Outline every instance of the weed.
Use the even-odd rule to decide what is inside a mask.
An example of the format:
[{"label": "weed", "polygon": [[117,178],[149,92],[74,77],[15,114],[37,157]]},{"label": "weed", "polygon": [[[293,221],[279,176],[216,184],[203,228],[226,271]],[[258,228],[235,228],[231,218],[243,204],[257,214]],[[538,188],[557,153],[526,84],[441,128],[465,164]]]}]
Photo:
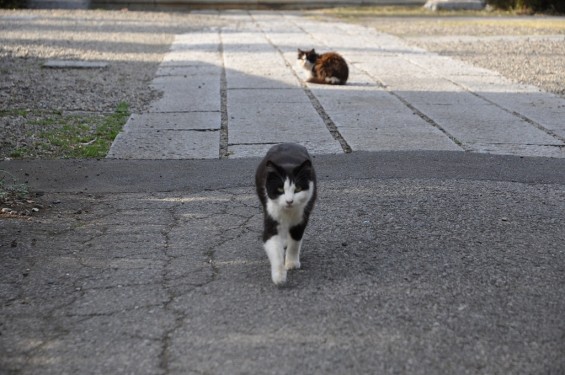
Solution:
[{"label": "weed", "polygon": [[39,112],[20,109],[13,109],[1,111],[0,116],[19,116],[25,118],[29,130],[28,135],[30,141],[11,150],[9,154],[11,158],[101,158],[105,157],[113,141],[129,117],[129,107],[127,103],[121,102],[117,106],[113,114],[65,114],[60,111]]},{"label": "weed", "polygon": [[28,188],[26,184],[17,183],[16,178],[8,172],[4,170],[0,170],[0,203],[2,203],[13,200],[18,200],[25,199],[29,194]]}]

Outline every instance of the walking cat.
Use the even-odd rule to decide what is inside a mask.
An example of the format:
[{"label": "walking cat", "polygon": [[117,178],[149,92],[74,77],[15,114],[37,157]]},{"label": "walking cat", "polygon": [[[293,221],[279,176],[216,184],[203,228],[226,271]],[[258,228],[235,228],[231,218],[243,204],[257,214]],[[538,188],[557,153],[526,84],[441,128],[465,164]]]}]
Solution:
[{"label": "walking cat", "polygon": [[257,194],[262,205],[264,214],[263,244],[271,265],[271,279],[277,285],[285,284],[287,277],[287,270],[300,268],[300,254],[303,235],[317,196],[316,185],[316,177],[311,158],[305,147],[292,143],[284,143],[271,147],[258,166],[255,177]]},{"label": "walking cat", "polygon": [[306,82],[322,84],[344,85],[348,79],[349,71],[348,66],[344,58],[336,52],[329,52],[321,54],[317,54],[314,49],[308,51],[304,51],[298,48],[298,58],[300,65],[310,73],[310,75]]}]

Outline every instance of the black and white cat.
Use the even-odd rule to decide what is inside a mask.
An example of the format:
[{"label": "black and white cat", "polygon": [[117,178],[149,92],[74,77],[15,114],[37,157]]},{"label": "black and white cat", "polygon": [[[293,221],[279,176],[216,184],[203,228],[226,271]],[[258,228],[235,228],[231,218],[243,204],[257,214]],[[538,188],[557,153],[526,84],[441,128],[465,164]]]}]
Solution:
[{"label": "black and white cat", "polygon": [[287,270],[300,268],[300,254],[303,235],[316,199],[316,177],[311,158],[305,147],[292,143],[283,143],[272,147],[260,163],[256,172],[256,190],[264,212],[264,221],[263,242],[265,251],[270,261],[272,281],[277,285],[285,284],[287,277]]}]

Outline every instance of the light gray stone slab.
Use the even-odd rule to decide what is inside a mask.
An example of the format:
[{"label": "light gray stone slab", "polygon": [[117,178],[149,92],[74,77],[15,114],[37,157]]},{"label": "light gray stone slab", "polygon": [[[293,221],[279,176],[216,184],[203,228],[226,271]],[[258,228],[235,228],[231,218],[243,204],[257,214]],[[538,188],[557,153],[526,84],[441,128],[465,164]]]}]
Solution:
[{"label": "light gray stone slab", "polygon": [[267,152],[274,144],[264,143],[262,144],[251,144],[239,145],[237,144],[228,146],[228,158],[233,159],[239,158],[256,157],[260,157],[264,156]]},{"label": "light gray stone slab", "polygon": [[177,113],[173,112],[161,113],[153,113],[135,114],[131,115],[125,127],[124,131],[143,130],[219,130],[221,126],[221,114],[218,110],[217,112],[183,112]]},{"label": "light gray stone slab", "polygon": [[476,77],[475,80],[480,81],[487,77],[491,79],[494,77],[501,77],[499,73],[480,67],[476,67],[469,63],[453,59],[449,57],[440,55],[426,51],[409,57],[407,60],[412,64],[424,70],[424,71],[433,72],[436,77],[452,78],[456,83],[460,76],[467,76]]},{"label": "light gray stone slab", "polygon": [[[234,34],[227,34],[223,36],[224,46],[224,58],[227,80],[229,88],[273,88],[298,87],[297,79],[287,67],[283,58],[261,33],[244,33]],[[246,43],[241,43],[243,39]]]},{"label": "light gray stone slab", "polygon": [[[126,136],[137,138],[144,151],[150,149],[149,139],[173,146],[172,157],[193,158],[218,157],[221,98],[221,75],[224,67],[227,81],[228,157],[262,156],[272,144],[291,141],[304,144],[315,153],[341,153],[341,146],[333,138],[321,117],[301,86],[305,73],[296,63],[296,48],[316,48],[317,52],[337,51],[348,60],[350,71],[349,85],[336,87],[306,84],[310,90],[341,134],[354,150],[461,150],[453,138],[472,151],[506,154],[562,157],[565,122],[560,121],[565,110],[562,99],[510,82],[494,72],[414,47],[401,38],[381,33],[367,27],[337,22],[320,22],[290,14],[251,12],[224,13],[220,18],[229,21],[225,27],[178,35],[159,68],[153,87],[163,92],[162,98],[152,103],[148,114],[130,120],[117,140],[123,144]],[[201,156],[191,156],[199,143],[208,148]],[[195,133],[191,140],[182,138],[190,133]],[[190,151],[176,152],[192,144]],[[141,140],[143,129],[147,140]]]},{"label": "light gray stone slab", "polygon": [[298,87],[298,82],[296,78],[288,68],[280,55],[274,51],[268,54],[260,54],[253,57],[238,56],[234,54],[225,54],[225,65],[228,88],[281,88]]},{"label": "light gray stone slab", "polygon": [[484,8],[486,4],[484,1],[480,0],[429,0],[425,3],[424,7],[431,10],[435,11],[442,10],[480,10]]},{"label": "light gray stone slab", "polygon": [[214,30],[206,32],[196,32],[177,35],[171,46],[170,52],[164,56],[161,66],[175,66],[190,65],[198,62],[206,64],[210,64],[218,66],[222,66],[222,59],[220,53],[220,39],[219,32]]},{"label": "light gray stone slab", "polygon": [[484,153],[506,155],[515,155],[537,157],[546,157],[565,158],[565,147],[556,145],[541,145],[519,144],[488,144],[476,143],[472,145],[474,150],[477,152]]},{"label": "light gray stone slab", "polygon": [[42,65],[44,68],[63,69],[99,69],[108,67],[110,65],[106,62],[89,61],[77,60],[49,60]]},{"label": "light gray stone slab", "polygon": [[[273,144],[267,143],[261,144],[251,144],[239,145],[237,144],[228,146],[229,159],[252,157],[263,157]],[[293,142],[301,144],[306,147],[311,155],[338,154],[343,152],[339,146],[339,144],[333,143],[322,143],[314,141],[305,141],[297,140]]]},{"label": "light gray stone slab", "polygon": [[189,51],[184,51],[174,51],[169,53],[164,57],[162,62],[163,66],[181,66],[192,65],[196,63],[202,63],[220,66],[222,65],[222,61],[219,52]]},{"label": "light gray stone slab", "polygon": [[266,143],[297,142],[301,143],[312,142],[318,143],[322,149],[334,152],[342,152],[338,142],[334,140],[302,89],[270,90],[256,89],[258,90],[230,90],[228,94],[229,144],[257,144]]},{"label": "light gray stone slab", "polygon": [[448,150],[461,151],[462,149],[440,130],[427,122],[386,91],[371,87],[363,87],[355,88],[346,86],[341,90],[312,89],[330,117],[336,125],[341,134],[353,150],[377,151],[384,150]]},{"label": "light gray stone slab", "polygon": [[155,130],[151,131],[142,129],[143,130],[124,132],[120,133],[114,142],[107,157],[118,159],[213,159],[219,157],[219,147],[220,131],[169,130]]},{"label": "light gray stone slab", "polygon": [[226,73],[228,85],[228,89],[241,89],[250,88],[255,89],[259,88],[266,89],[274,89],[299,88],[299,81],[292,75],[284,71],[279,72],[271,71],[255,72],[255,74],[227,69]]},{"label": "light gray stone slab", "polygon": [[[399,38],[377,32],[359,25],[333,24],[335,30],[341,30],[342,38],[327,25],[320,27],[314,22],[306,21],[300,26],[314,37],[346,53],[354,53],[357,46],[364,45],[363,50],[357,50],[353,66],[368,74],[432,119],[448,132],[471,148],[479,147],[483,150],[495,150],[499,153],[521,153],[554,156],[556,147],[564,144],[560,141],[522,118],[530,119],[559,137],[563,137],[564,122],[560,121],[564,110],[562,99],[531,92],[503,78],[497,73],[411,46]],[[344,128],[343,133],[354,142],[351,134]],[[338,117],[334,116],[336,122],[340,122]]]},{"label": "light gray stone slab", "polygon": [[165,76],[179,76],[187,78],[190,77],[197,77],[203,75],[212,75],[218,77],[220,77],[222,70],[222,66],[215,65],[211,64],[207,64],[200,62],[195,62],[185,65],[160,65],[156,73],[156,77]]},{"label": "light gray stone slab", "polygon": [[[492,84],[488,89],[492,101],[486,100],[485,93],[470,91],[470,87],[460,82],[465,82],[476,89],[480,86],[476,82],[497,82],[496,74],[470,69],[471,75],[465,75],[462,67],[447,69],[443,79],[436,68],[432,70],[425,68],[431,63],[428,55],[421,63],[390,57],[385,58],[389,67],[396,66],[396,70],[389,72],[378,64],[364,64],[362,68],[378,77],[394,92],[431,119],[453,137],[472,149],[479,144],[491,144],[490,149],[500,149],[498,153],[511,153],[518,152],[520,148],[504,146],[508,144],[517,145],[561,145],[560,141],[529,123],[519,116],[491,102],[511,104],[507,101],[512,97],[521,96],[517,88],[507,84],[505,89],[496,89]],[[438,61],[438,66],[447,64],[442,56]],[[530,106],[522,100],[521,110]],[[546,156],[554,155],[552,150]],[[536,149],[541,153],[543,149]]]},{"label": "light gray stone slab", "polygon": [[541,126],[560,137],[565,139],[565,100],[553,94],[544,92],[536,87],[514,83],[502,77],[490,77],[487,79],[478,80],[473,77],[461,76],[458,80],[461,84],[477,94],[511,112],[519,114],[534,121]]},{"label": "light gray stone slab", "polygon": [[163,97],[151,104],[149,112],[175,112],[198,111],[216,111],[220,110],[220,76],[213,74],[203,75],[192,77],[166,76],[154,78],[152,85],[155,89],[163,91]]},{"label": "light gray stone slab", "polygon": [[332,144],[335,142],[320,118],[309,104],[296,103],[284,105],[263,104],[261,108],[233,110],[229,112],[229,143],[263,143],[296,142],[309,140]]},{"label": "light gray stone slab", "polygon": [[[421,104],[417,105],[418,109],[425,113],[451,134],[464,143],[472,144],[481,143],[502,144],[506,143],[517,144],[557,145],[562,144],[558,140],[521,119],[487,102],[480,103],[480,99],[466,94],[465,97],[458,98],[461,104],[452,104],[448,103],[427,105]],[[466,101],[467,106],[463,105]]]}]

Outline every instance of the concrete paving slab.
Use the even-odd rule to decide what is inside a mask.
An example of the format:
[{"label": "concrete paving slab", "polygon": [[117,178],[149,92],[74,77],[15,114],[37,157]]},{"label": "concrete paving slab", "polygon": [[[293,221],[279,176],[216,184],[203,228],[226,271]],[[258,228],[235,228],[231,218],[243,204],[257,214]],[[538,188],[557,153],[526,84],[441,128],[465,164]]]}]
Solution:
[{"label": "concrete paving slab", "polygon": [[159,67],[155,75],[157,77],[177,76],[187,78],[193,79],[197,79],[201,76],[214,76],[219,77],[222,72],[222,66],[220,65],[206,64],[199,61],[195,61],[195,62],[184,65],[178,65],[174,66],[162,64]]},{"label": "concrete paving slab", "polygon": [[429,9],[433,11],[446,10],[480,10],[485,8],[486,3],[481,0],[429,0],[425,3],[424,7]]},{"label": "concrete paving slab", "polygon": [[260,69],[254,71],[255,74],[251,75],[247,72],[242,71],[228,70],[227,69],[226,74],[228,85],[228,89],[243,89],[247,88],[256,89],[276,89],[299,88],[300,84],[294,76],[288,72],[288,69],[272,69],[266,70]]},{"label": "concrete paving slab", "polygon": [[[277,141],[272,143],[244,144],[230,144],[228,147],[230,159],[236,159],[256,157],[263,157],[274,144],[281,143]],[[316,140],[306,140],[303,138],[294,138],[286,135],[289,142],[293,142],[298,143],[306,147],[311,155],[320,155],[341,154],[342,150],[337,142],[326,141],[324,142],[319,142]]]},{"label": "concrete paving slab", "polygon": [[500,143],[562,145],[560,141],[533,126],[517,116],[502,110],[498,107],[466,92],[460,92],[448,93],[442,92],[438,95],[430,95],[424,92],[399,92],[402,96],[412,103],[416,108],[425,113],[450,134],[465,144],[484,143],[490,143],[494,145]]},{"label": "concrete paving slab", "polygon": [[151,84],[157,90],[163,91],[163,97],[151,104],[149,112],[182,112],[205,111],[217,111],[221,109],[220,100],[220,74],[204,74],[197,77],[167,76],[156,77]]},{"label": "concrete paving slab", "polygon": [[[565,125],[560,119],[564,115],[565,105],[562,99],[527,88],[506,80],[496,73],[413,47],[401,39],[363,26],[336,22],[320,22],[297,15],[254,11],[250,12],[223,12],[218,16],[226,22],[226,26],[177,36],[157,73],[152,86],[163,92],[163,97],[150,106],[149,113],[216,113],[204,116],[200,114],[144,117],[143,123],[132,120],[131,126],[174,129],[186,127],[193,129],[218,129],[217,114],[223,118],[227,139],[222,147],[228,150],[228,157],[259,156],[268,144],[286,141],[303,143],[322,142],[313,149],[325,152],[340,152],[339,141],[343,149],[364,150],[465,150],[483,152],[557,156],[565,145]],[[321,52],[336,50],[349,60],[350,76],[348,85],[337,88],[304,83],[305,73],[296,63],[296,48],[312,48]]]},{"label": "concrete paving slab", "polygon": [[101,69],[106,68],[110,65],[106,62],[91,61],[75,60],[52,60],[45,61],[45,63],[41,66],[45,68],[60,69]]},{"label": "concrete paving slab", "polygon": [[[255,88],[275,88],[298,87],[298,82],[292,73],[286,66],[284,61],[274,48],[269,43],[261,33],[241,31],[237,33],[226,33],[222,35],[224,58],[228,88],[240,88],[244,87]],[[245,39],[245,43],[240,42]]]},{"label": "concrete paving slab", "polygon": [[500,143],[495,144],[491,143],[482,143],[478,142],[472,144],[473,150],[479,152],[502,155],[519,155],[535,157],[544,157],[565,158],[565,147],[560,145],[552,144],[546,145],[542,144]]},{"label": "concrete paving slab", "polygon": [[129,131],[136,130],[141,131],[164,130],[219,130],[221,126],[221,113],[218,111],[214,112],[183,112],[177,113],[173,112],[163,113],[148,113],[131,115],[125,127],[124,131]]},{"label": "concrete paving slab", "polygon": [[458,83],[486,99],[510,112],[534,122],[536,126],[542,127],[562,141],[565,140],[565,121],[561,120],[565,117],[565,100],[555,95],[542,91],[536,87],[512,83],[503,77],[498,76],[494,76],[478,81],[470,77],[462,76],[458,78]]},{"label": "concrete paving slab", "polygon": [[[477,71],[476,75],[469,76],[455,76],[452,71],[447,74],[445,78],[433,74],[417,65],[400,61],[397,65],[392,62],[396,59],[389,56],[386,60],[389,66],[396,65],[397,69],[390,74],[377,63],[363,64],[362,68],[378,77],[386,84],[388,89],[395,93],[431,119],[449,134],[471,149],[477,144],[491,141],[492,145],[489,150],[501,147],[500,152],[515,152],[519,148],[507,148],[504,144],[517,144],[562,145],[563,143],[522,118],[487,100],[475,92],[471,92],[461,85],[457,84],[454,80],[464,77],[469,81],[475,82],[485,79],[489,80],[496,75],[490,75]],[[475,151],[484,152],[484,147]],[[554,151],[547,154],[555,155]],[[531,148],[520,148],[526,150]]]},{"label": "concrete paving slab", "polygon": [[444,150],[463,151],[460,147],[436,127],[432,126],[398,99],[383,89],[374,84],[356,85],[352,83],[345,86],[328,87],[312,86],[311,89],[325,109],[330,115],[342,135],[354,151],[363,150],[371,151],[388,150]]},{"label": "concrete paving slab", "polygon": [[213,30],[205,32],[196,32],[185,34],[180,34],[176,36],[171,46],[170,51],[164,58],[162,64],[164,66],[188,65],[192,60],[206,64],[221,65],[220,44],[220,39],[219,30]]},{"label": "concrete paving slab", "polygon": [[219,158],[219,147],[220,131],[205,131],[187,130],[183,131],[171,130],[155,130],[149,131],[145,129],[140,129],[139,131],[121,132],[114,142],[107,157],[109,158],[130,159],[194,159]]},{"label": "concrete paving slab", "polygon": [[[437,150],[441,149],[450,150],[462,150],[454,142],[437,128],[432,126],[416,114],[397,99],[382,89],[378,82],[352,65],[350,69],[350,77],[346,86],[330,86],[311,84],[307,85],[353,150],[424,149]],[[260,23],[271,40],[283,42],[288,30],[298,29],[299,25],[280,22],[273,22],[267,20]],[[306,73],[296,62],[296,49],[282,53],[290,66],[292,66],[298,76],[305,77]],[[311,46],[316,42],[315,38],[303,32],[301,39]],[[325,32],[336,34],[335,27],[322,26]]]},{"label": "concrete paving slab", "polygon": [[254,90],[230,90],[228,94],[229,134],[229,144],[246,144],[292,142],[304,143],[314,141],[322,145],[324,150],[336,152],[342,152],[339,143],[334,140],[302,89],[265,90],[261,89]]},{"label": "concrete paving slab", "polygon": [[[529,155],[538,155],[541,151],[553,156],[561,152],[554,150],[565,145],[561,136],[563,123],[547,113],[561,114],[565,101],[548,94],[542,101],[549,104],[540,111],[533,102],[533,97],[516,84],[503,79],[496,73],[410,46],[398,38],[356,25],[339,24],[332,29],[327,24],[320,27],[310,20],[300,24],[308,34],[320,41],[356,58],[351,64],[387,86],[388,90],[419,110],[421,116],[425,116],[470,148],[478,152],[491,151],[500,147],[499,153],[525,152]],[[485,138],[491,137],[491,147],[483,147],[476,130],[477,122]],[[468,106],[477,105],[477,111],[469,116]],[[357,53],[356,46],[362,46],[366,50]],[[532,147],[527,145],[548,145],[541,147]]]}]

